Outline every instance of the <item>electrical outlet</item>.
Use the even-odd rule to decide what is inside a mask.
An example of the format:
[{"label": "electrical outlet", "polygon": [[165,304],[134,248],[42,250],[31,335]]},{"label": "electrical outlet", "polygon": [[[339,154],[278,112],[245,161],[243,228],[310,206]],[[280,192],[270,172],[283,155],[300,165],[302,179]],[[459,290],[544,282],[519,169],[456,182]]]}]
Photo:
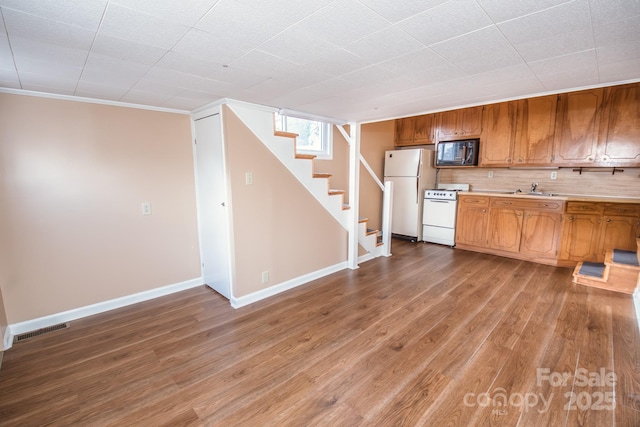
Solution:
[{"label": "electrical outlet", "polygon": [[246,186],[247,185],[252,185],[253,183],[253,176],[252,172],[246,172],[245,177]]},{"label": "electrical outlet", "polygon": [[268,271],[264,271],[263,273],[262,271],[262,282],[263,284],[268,283],[269,279],[269,273]]},{"label": "electrical outlet", "polygon": [[552,171],[550,176],[551,180],[556,180],[557,178],[557,171]]},{"label": "electrical outlet", "polygon": [[494,177],[494,173],[493,171],[489,171],[488,174],[488,178],[492,178]]},{"label": "electrical outlet", "polygon": [[150,215],[152,214],[150,202],[143,202],[141,205],[142,215]]}]

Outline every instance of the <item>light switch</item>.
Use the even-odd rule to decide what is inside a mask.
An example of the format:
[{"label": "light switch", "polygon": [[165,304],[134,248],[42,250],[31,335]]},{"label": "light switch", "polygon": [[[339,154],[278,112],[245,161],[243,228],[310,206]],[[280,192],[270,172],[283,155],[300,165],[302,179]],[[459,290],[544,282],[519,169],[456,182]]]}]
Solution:
[{"label": "light switch", "polygon": [[246,172],[245,177],[246,185],[252,185],[253,183],[253,176],[252,172]]},{"label": "light switch", "polygon": [[143,202],[141,205],[142,211],[142,215],[150,215],[152,214],[150,202]]},{"label": "light switch", "polygon": [[556,180],[557,178],[557,173],[556,171],[552,171],[550,176],[551,180]]},{"label": "light switch", "polygon": [[488,178],[493,178],[494,174],[494,173],[493,171],[489,171],[488,174]]}]

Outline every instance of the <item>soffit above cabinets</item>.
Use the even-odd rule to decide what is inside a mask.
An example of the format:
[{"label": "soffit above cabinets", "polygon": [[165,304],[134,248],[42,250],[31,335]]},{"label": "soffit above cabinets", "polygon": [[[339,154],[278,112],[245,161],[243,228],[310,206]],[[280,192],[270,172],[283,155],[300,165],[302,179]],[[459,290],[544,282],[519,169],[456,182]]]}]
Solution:
[{"label": "soffit above cabinets", "polygon": [[224,97],[347,120],[373,121],[533,95],[640,80],[640,3],[636,0],[416,0],[399,2],[395,0],[193,0],[186,3],[178,0],[0,0],[0,87],[101,99],[190,111]]}]

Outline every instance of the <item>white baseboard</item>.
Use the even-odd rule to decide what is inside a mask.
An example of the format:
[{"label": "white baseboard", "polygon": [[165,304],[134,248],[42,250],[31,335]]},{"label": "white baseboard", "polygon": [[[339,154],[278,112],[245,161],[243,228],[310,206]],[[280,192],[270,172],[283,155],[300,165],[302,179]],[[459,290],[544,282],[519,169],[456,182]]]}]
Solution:
[{"label": "white baseboard", "polygon": [[43,328],[112,310],[174,293],[203,285],[203,279],[200,277],[194,279],[118,298],[78,308],[63,312],[9,325],[5,331],[3,344],[5,350],[9,349],[12,345],[14,336],[20,334],[37,330]]},{"label": "white baseboard", "polygon": [[232,307],[239,308],[256,302],[294,288],[336,272],[346,269],[348,266],[347,261],[304,275],[256,292],[240,297],[232,297],[230,301]]}]

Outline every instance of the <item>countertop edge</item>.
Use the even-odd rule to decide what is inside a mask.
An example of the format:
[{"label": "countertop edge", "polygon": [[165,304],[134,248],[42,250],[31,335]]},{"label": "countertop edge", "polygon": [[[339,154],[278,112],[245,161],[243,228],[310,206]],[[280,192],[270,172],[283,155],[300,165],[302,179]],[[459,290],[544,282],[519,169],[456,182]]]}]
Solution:
[{"label": "countertop edge", "polygon": [[573,195],[560,194],[552,196],[520,194],[510,193],[495,191],[497,192],[487,191],[462,191],[458,194],[473,196],[473,195],[482,196],[514,198],[534,200],[539,199],[565,201],[592,202],[615,203],[640,204],[640,198],[622,197],[595,196]]}]

